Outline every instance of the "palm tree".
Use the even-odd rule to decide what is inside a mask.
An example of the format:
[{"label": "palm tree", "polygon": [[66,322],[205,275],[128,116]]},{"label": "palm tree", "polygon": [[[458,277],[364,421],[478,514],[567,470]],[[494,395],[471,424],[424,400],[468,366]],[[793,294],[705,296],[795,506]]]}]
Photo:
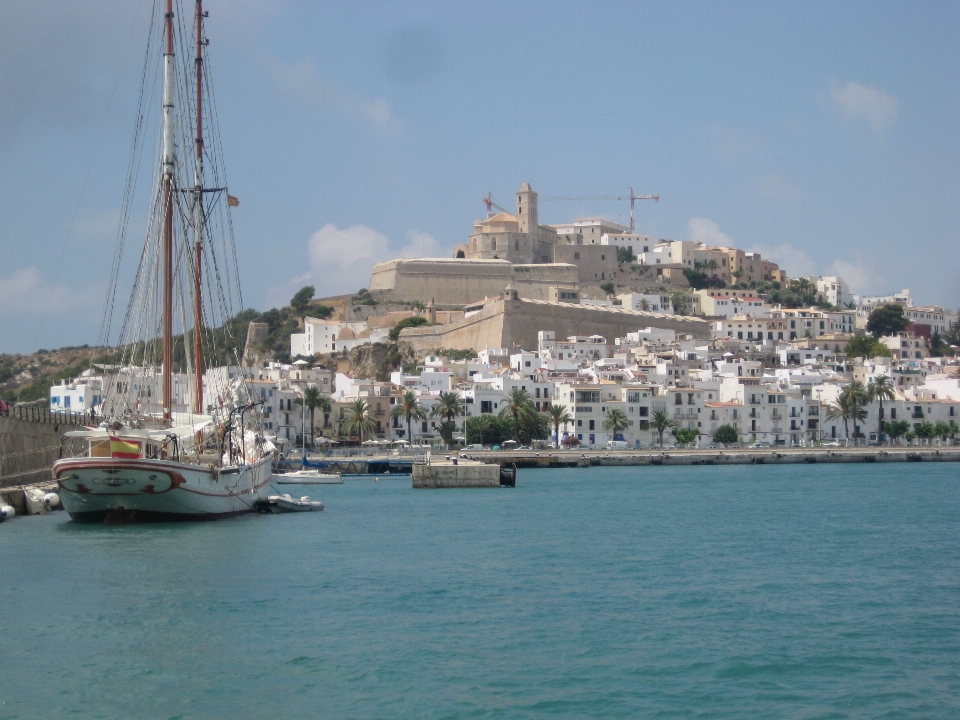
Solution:
[{"label": "palm tree", "polygon": [[493,427],[493,420],[491,416],[487,414],[481,414],[474,419],[474,427],[479,435],[480,443],[481,447],[483,444],[483,436],[484,432],[489,432]]},{"label": "palm tree", "polygon": [[503,406],[500,411],[500,416],[508,416],[512,417],[514,428],[514,441],[519,443],[519,434],[521,422],[530,416],[536,413],[533,403],[528,392],[520,387],[514,387],[510,391],[502,403]]},{"label": "palm tree", "polygon": [[630,421],[620,408],[613,408],[607,414],[602,424],[604,429],[612,432],[615,441],[618,434],[629,426]]},{"label": "palm tree", "polygon": [[[456,417],[464,415],[466,408],[465,402],[458,392],[454,391],[447,392],[443,390],[439,396],[438,402],[431,410],[430,415],[434,417],[440,417],[453,424],[453,430],[455,431],[455,421]],[[452,437],[452,431],[448,434]]]},{"label": "palm tree", "polygon": [[648,300],[644,299],[642,299],[639,304],[640,310],[645,311],[649,311],[650,307],[650,304]]},{"label": "palm tree", "polygon": [[845,403],[849,410],[849,418],[854,421],[855,425],[859,421],[865,420],[867,416],[867,411],[865,406],[869,400],[869,393],[866,387],[860,381],[854,380],[847,386],[841,394],[841,402]]},{"label": "palm tree", "polygon": [[400,418],[405,419],[407,426],[408,440],[412,443],[413,439],[412,432],[412,421],[415,420],[421,421],[426,419],[427,415],[426,411],[420,404],[416,394],[413,390],[407,390],[399,399],[398,403],[390,413],[391,419]]},{"label": "palm tree", "polygon": [[663,440],[664,431],[677,427],[676,422],[670,418],[665,410],[658,410],[653,413],[650,422],[650,426],[658,432],[659,438],[659,444],[662,448]]},{"label": "palm tree", "polygon": [[879,401],[879,426],[878,439],[882,439],[883,435],[883,400],[893,400],[895,397],[895,393],[891,378],[886,375],[877,375],[869,384],[867,389],[870,400],[875,399]]},{"label": "palm tree", "polygon": [[362,444],[364,438],[374,434],[377,430],[377,426],[376,422],[370,414],[370,406],[362,399],[358,398],[349,404],[347,408],[348,415],[343,425],[349,435],[358,435]]},{"label": "palm tree", "polygon": [[566,407],[561,405],[549,404],[546,411],[549,416],[554,427],[554,432],[558,446],[560,442],[559,432],[559,428],[561,424],[565,425],[574,421]]},{"label": "palm tree", "polygon": [[852,381],[840,394],[837,401],[829,405],[827,411],[827,420],[843,419],[846,439],[849,442],[849,420],[864,420],[867,416],[867,411],[863,406],[867,402],[868,396],[867,390],[860,381]]},{"label": "palm tree", "polygon": [[330,399],[322,394],[316,386],[311,385],[306,387],[301,398],[296,398],[295,403],[306,407],[310,412],[311,445],[313,440],[313,434],[315,413],[315,409],[319,408],[325,413],[329,413],[331,408]]}]

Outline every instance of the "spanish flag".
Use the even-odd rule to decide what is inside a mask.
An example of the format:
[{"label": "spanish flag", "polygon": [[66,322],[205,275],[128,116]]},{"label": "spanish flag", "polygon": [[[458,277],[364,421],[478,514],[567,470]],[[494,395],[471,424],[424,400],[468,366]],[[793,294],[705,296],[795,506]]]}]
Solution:
[{"label": "spanish flag", "polygon": [[238,207],[240,203],[239,199],[234,196],[227,194],[227,202],[229,207]]},{"label": "spanish flag", "polygon": [[117,437],[110,436],[111,457],[116,458],[141,458],[141,447],[140,443],[127,441]]}]

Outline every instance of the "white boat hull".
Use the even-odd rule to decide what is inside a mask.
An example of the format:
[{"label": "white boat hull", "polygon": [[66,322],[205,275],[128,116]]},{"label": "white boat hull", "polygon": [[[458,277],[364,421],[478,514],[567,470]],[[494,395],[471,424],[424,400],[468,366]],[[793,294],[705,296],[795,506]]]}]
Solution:
[{"label": "white boat hull", "polygon": [[210,467],[163,460],[109,458],[73,458],[60,460],[54,465],[53,474],[58,483],[60,500],[73,519],[78,521],[111,523],[210,520],[231,517],[254,511],[255,502],[266,490],[272,476],[271,459],[268,455],[254,464],[216,470]]}]

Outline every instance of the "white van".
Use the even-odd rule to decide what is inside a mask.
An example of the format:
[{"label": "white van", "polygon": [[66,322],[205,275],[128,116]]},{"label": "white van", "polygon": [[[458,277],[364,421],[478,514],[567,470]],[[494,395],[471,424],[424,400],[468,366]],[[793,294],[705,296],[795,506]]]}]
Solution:
[{"label": "white van", "polygon": [[607,443],[607,449],[617,449],[615,450],[628,449],[629,445],[626,441],[616,440],[609,440]]}]

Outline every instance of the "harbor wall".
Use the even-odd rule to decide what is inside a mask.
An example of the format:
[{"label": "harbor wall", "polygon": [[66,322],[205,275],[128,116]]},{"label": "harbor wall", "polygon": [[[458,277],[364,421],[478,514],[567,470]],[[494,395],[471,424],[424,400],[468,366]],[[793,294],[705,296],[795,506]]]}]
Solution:
[{"label": "harbor wall", "polygon": [[415,464],[412,473],[412,488],[473,488],[500,487],[500,468],[498,464],[489,464],[477,462],[432,462],[428,464]]},{"label": "harbor wall", "polygon": [[59,425],[24,421],[14,417],[0,416],[0,487],[35,483],[50,479],[52,465],[59,458],[60,444],[60,436]]},{"label": "harbor wall", "polygon": [[842,463],[953,462],[960,462],[960,448],[953,446],[926,447],[812,448],[679,450],[615,451],[552,451],[515,453],[486,451],[469,454],[482,462],[501,465],[515,464],[519,468],[553,468],[623,466],[762,465]]}]

